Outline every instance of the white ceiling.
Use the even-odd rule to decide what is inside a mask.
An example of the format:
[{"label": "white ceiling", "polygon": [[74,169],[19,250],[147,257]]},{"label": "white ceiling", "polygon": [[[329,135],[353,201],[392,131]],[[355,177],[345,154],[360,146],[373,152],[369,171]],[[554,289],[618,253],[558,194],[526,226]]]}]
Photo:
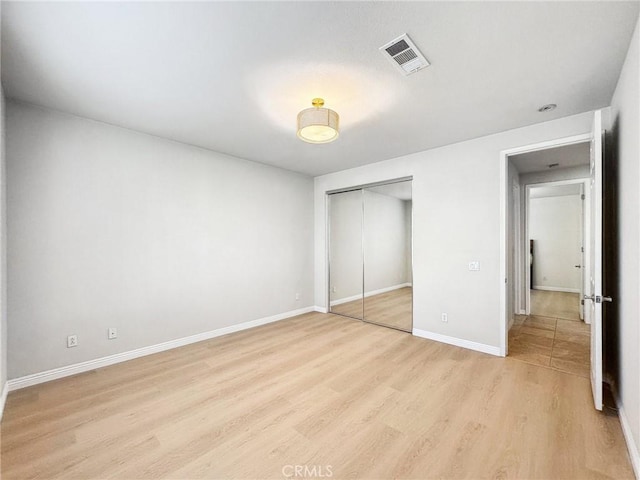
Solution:
[{"label": "white ceiling", "polygon": [[530,198],[541,198],[562,196],[579,195],[581,192],[581,184],[577,183],[569,184],[553,186],[541,187],[537,187],[531,188],[530,193]]},{"label": "white ceiling", "polygon": [[[552,169],[556,170],[590,164],[590,142],[584,142],[576,144],[553,148],[510,156],[509,159],[516,168],[521,174],[544,171]],[[549,165],[558,163],[557,167],[549,167]]]},{"label": "white ceiling", "polygon": [[[639,2],[130,2],[2,2],[2,81],[8,97],[313,175],[336,171],[609,105],[637,17]],[[318,95],[326,99],[326,105],[341,114],[341,136],[335,143],[324,145],[303,144],[295,135],[296,114]],[[406,31],[432,65],[408,78],[400,75],[377,48]],[[555,111],[539,114],[536,108],[551,102],[559,104]]]}]

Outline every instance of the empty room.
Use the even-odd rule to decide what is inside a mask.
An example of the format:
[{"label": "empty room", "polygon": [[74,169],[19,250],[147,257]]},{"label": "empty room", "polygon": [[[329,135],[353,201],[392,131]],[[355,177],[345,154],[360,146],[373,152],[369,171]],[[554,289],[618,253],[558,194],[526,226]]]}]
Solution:
[{"label": "empty room", "polygon": [[0,1],[0,421],[0,476],[4,479],[612,479],[640,479],[640,1],[401,2],[263,1],[15,1]]}]

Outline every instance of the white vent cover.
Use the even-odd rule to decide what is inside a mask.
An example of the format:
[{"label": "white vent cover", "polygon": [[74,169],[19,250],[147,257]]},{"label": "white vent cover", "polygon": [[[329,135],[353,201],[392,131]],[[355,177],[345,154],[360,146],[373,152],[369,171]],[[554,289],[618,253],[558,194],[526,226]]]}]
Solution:
[{"label": "white vent cover", "polygon": [[416,72],[430,65],[430,64],[424,56],[410,39],[407,34],[403,34],[390,42],[379,48],[382,54],[406,76]]}]

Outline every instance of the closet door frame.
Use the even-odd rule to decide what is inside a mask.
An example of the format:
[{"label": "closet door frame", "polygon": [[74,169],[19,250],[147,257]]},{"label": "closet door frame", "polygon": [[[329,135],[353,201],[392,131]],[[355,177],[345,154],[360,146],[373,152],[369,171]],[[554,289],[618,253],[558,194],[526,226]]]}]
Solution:
[{"label": "closet door frame", "polygon": [[[365,286],[365,270],[366,266],[364,262],[364,196],[362,199],[362,230],[361,243],[363,264],[362,267],[362,318],[358,318],[352,317],[338,313],[331,312],[331,223],[330,196],[336,194],[354,191],[363,191],[368,188],[392,184],[409,181],[413,181],[413,176],[407,176],[398,178],[386,180],[365,184],[330,190],[325,192],[325,217],[326,245],[327,283],[326,298],[327,312],[362,321],[372,324],[382,326],[409,333],[408,331],[379,323],[368,321],[364,318]],[[413,219],[414,215],[413,208],[413,200],[412,198],[411,221],[411,277],[413,285],[413,262],[414,258],[413,251]],[[413,326],[414,297],[412,293],[411,309]]]}]

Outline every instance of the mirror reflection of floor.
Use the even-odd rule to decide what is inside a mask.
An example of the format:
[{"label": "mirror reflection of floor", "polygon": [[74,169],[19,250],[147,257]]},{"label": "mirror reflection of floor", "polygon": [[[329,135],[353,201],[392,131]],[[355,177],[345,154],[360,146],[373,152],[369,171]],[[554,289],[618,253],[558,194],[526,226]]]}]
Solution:
[{"label": "mirror reflection of floor", "polygon": [[532,306],[531,310],[536,313],[529,316],[517,314],[514,324],[509,332],[509,356],[515,359],[586,377],[590,375],[590,326],[579,319],[578,300],[578,294],[532,290],[531,294]]},{"label": "mirror reflection of floor", "polygon": [[[412,331],[412,287],[402,288],[364,298],[364,316],[365,320],[375,323],[407,331]],[[332,311],[330,312],[362,319],[363,312],[363,299],[350,302],[330,307]]]}]

